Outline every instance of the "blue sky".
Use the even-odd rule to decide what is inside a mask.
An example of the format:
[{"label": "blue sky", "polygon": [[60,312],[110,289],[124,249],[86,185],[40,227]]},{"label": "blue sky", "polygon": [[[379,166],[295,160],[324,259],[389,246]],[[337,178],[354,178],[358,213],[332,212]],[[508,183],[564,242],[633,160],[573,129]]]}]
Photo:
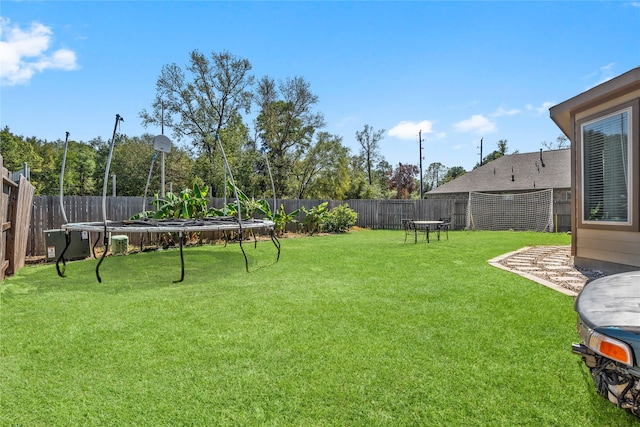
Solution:
[{"label": "blue sky", "polygon": [[[227,51],[251,61],[256,78],[267,75],[277,80],[302,75],[319,99],[316,110],[323,113],[327,124],[324,130],[341,136],[354,155],[359,151],[354,133],[366,125],[386,130],[380,152],[390,164],[419,163],[418,131],[422,129],[424,168],[433,162],[470,169],[480,160],[479,141],[483,138],[483,155],[497,148],[498,140],[507,139],[509,151],[539,151],[543,141],[554,142],[561,132],[549,118],[548,108],[640,65],[640,1],[484,2],[336,2],[90,1],[1,1],[0,71],[1,75],[0,125],[20,135],[52,140],[63,139],[67,130],[73,140],[86,141],[98,136],[110,140],[116,112],[125,118],[120,131],[130,136],[160,133],[160,129],[142,128],[138,112],[150,106],[155,94],[155,84],[163,65],[173,63],[185,67],[191,50],[197,49],[204,53]],[[190,141],[173,141],[187,146]]]}]

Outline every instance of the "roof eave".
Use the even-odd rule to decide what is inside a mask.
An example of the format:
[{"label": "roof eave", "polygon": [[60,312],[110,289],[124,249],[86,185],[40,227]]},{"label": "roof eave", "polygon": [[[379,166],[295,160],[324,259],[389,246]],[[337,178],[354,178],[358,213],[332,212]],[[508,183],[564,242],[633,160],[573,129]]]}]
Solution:
[{"label": "roof eave", "polygon": [[549,110],[551,118],[567,137],[571,139],[571,114],[579,110],[583,110],[604,102],[608,99],[613,99],[621,94],[640,86],[640,67],[637,67],[617,77],[607,81],[584,92],[550,108]]}]

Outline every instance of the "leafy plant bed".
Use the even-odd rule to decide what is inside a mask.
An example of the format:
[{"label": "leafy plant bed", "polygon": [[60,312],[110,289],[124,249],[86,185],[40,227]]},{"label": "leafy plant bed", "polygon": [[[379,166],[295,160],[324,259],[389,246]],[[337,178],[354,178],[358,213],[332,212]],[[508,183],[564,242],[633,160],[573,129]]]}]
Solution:
[{"label": "leafy plant bed", "polygon": [[[282,240],[282,257],[279,263],[246,274],[238,245],[188,247],[185,281],[177,285],[168,280],[176,271],[175,252],[161,251],[110,259],[102,269],[107,280],[98,285],[93,275],[96,260],[77,261],[66,278],[58,278],[53,265],[30,266],[0,284],[0,391],[1,400],[0,425],[309,425],[586,426],[637,426],[636,420],[597,396],[580,361],[569,349],[576,338],[572,298],[490,265],[486,261],[525,246],[570,244],[569,235],[503,232],[449,232],[450,239],[421,244],[404,243],[404,232],[362,230],[352,233]],[[258,265],[272,256],[259,245],[249,256]]]}]

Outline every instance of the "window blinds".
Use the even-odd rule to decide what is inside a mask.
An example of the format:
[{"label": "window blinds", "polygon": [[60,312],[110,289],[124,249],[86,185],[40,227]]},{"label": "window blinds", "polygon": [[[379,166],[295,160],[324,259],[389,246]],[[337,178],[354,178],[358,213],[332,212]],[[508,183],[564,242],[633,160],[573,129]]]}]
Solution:
[{"label": "window blinds", "polygon": [[583,154],[583,192],[584,196],[583,217],[584,221],[598,221],[627,222],[629,218],[629,144],[629,109],[584,124],[582,128]]}]

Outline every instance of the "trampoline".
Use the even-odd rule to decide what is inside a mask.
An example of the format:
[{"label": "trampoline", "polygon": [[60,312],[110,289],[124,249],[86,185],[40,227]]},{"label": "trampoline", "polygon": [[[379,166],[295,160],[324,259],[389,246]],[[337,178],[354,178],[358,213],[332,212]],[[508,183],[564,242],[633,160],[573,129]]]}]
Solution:
[{"label": "trampoline", "polygon": [[[69,133],[67,131],[60,178],[60,205],[64,222],[61,228],[65,231],[66,243],[65,247],[56,260],[56,267],[59,277],[65,277],[66,262],[64,256],[71,242],[71,232],[76,231],[92,233],[98,232],[98,237],[93,246],[93,254],[96,259],[95,248],[103,235],[104,250],[96,267],[95,271],[98,282],[102,282],[99,269],[109,249],[109,236],[113,233],[178,233],[181,264],[181,275],[179,280],[175,280],[174,283],[182,282],[184,278],[184,265],[183,238],[187,232],[219,231],[224,233],[226,242],[227,232],[234,232],[238,234],[238,241],[244,258],[246,271],[249,272],[249,262],[243,244],[246,237],[246,232],[250,230],[254,238],[254,246],[258,241],[255,231],[267,231],[277,251],[275,263],[279,261],[281,247],[275,231],[275,221],[263,219],[242,219],[241,214],[240,204],[235,184],[219,136],[215,135],[227,171],[234,189],[238,215],[187,219],[175,218],[158,219],[150,218],[144,218],[133,220],[112,221],[106,219],[106,192],[112,153],[118,126],[123,119],[116,113],[116,120],[105,172],[102,200],[103,222],[86,222],[68,223],[63,203],[63,180]],[[145,190],[145,205],[146,203],[146,188]]]}]

